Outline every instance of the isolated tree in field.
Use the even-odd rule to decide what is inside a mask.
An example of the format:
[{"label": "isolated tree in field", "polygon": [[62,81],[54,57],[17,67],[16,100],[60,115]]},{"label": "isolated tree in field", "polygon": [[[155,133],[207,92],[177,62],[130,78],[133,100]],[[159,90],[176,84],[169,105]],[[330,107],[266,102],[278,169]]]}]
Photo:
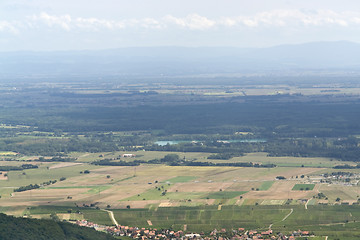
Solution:
[{"label": "isolated tree in field", "polygon": [[160,160],[163,162],[175,162],[179,161],[180,157],[179,159],[179,155],[175,154],[168,154],[164,156],[165,157]]}]

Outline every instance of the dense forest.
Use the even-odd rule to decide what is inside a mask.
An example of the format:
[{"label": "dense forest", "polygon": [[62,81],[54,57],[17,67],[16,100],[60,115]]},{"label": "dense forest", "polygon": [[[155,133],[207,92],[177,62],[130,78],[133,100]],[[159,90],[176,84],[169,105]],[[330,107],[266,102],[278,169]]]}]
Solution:
[{"label": "dense forest", "polygon": [[51,132],[61,131],[65,132],[82,133],[98,131],[125,131],[148,130],[162,130],[164,134],[203,134],[226,133],[244,129],[256,130],[266,137],[274,135],[285,137],[339,137],[360,132],[360,126],[356,123],[360,116],[360,102],[334,103],[310,102],[288,102],[276,102],[277,98],[258,97],[256,101],[251,99],[242,103],[195,104],[187,105],[163,106],[108,107],[104,106],[99,107],[65,108],[54,108],[50,110],[44,107],[11,108],[2,108],[0,120],[15,125],[28,125],[36,127],[38,131]]},{"label": "dense forest", "polygon": [[276,167],[276,164],[261,164],[249,162],[225,163],[200,162],[190,161],[184,159],[180,159],[179,155],[175,154],[167,154],[163,158],[159,159],[155,159],[147,161],[142,161],[136,160],[129,162],[124,161],[120,160],[121,161],[113,161],[110,159],[105,159],[97,161],[91,163],[95,165],[106,166],[137,166],[141,164],[165,164],[171,166],[220,166],[243,167],[254,167],[261,168],[259,167],[268,168]]},{"label": "dense forest", "polygon": [[105,240],[114,239],[111,235],[104,233],[99,232],[93,229],[78,226],[73,224],[62,222],[58,222],[51,220],[38,220],[34,219],[18,218],[10,216],[0,213],[0,239],[5,240],[13,240],[17,239],[26,240],[31,240],[35,239],[40,240],[57,240],[61,239],[66,240],[75,240],[79,239],[84,240]]},{"label": "dense forest", "polygon": [[[320,95],[284,94],[220,97],[183,92],[170,94],[166,93],[159,94],[156,90],[163,89],[162,85],[154,85],[125,86],[126,91],[113,94],[110,90],[113,86],[106,86],[97,94],[87,93],[85,89],[100,87],[87,83],[59,86],[49,88],[42,86],[33,87],[25,84],[21,88],[10,91],[4,91],[0,98],[0,140],[0,151],[11,151],[26,155],[51,156],[52,159],[42,158],[46,161],[74,161],[66,155],[71,152],[103,152],[144,150],[150,151],[201,152],[212,153],[208,159],[228,159],[251,152],[266,152],[271,156],[325,157],[354,162],[360,161],[360,141],[357,137],[360,133],[360,126],[357,121],[360,117],[360,99],[355,95],[342,95],[330,90],[330,94]],[[154,143],[159,140],[186,140],[178,144],[158,145]],[[217,85],[208,87],[210,89],[223,88],[230,92],[230,87]],[[141,88],[148,88],[153,90],[140,91]],[[80,90],[86,92],[81,94],[73,92]]]}]

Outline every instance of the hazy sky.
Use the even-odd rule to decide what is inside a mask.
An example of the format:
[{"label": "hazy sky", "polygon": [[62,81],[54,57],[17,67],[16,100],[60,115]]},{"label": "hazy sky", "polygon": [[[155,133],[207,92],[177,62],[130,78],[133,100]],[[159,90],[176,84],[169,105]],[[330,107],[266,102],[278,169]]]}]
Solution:
[{"label": "hazy sky", "polygon": [[47,50],[100,49],[136,46],[225,46],[248,47],[263,47],[284,44],[291,44],[315,41],[333,41],[342,40],[360,42],[360,4],[358,0],[219,0],[44,0],[0,0],[0,51],[13,50]]}]

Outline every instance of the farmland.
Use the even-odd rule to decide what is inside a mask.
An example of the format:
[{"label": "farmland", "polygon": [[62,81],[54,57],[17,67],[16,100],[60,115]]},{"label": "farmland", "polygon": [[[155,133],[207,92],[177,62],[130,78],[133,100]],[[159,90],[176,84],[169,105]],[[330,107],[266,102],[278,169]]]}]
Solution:
[{"label": "farmland", "polygon": [[[155,206],[165,202],[172,206],[190,206],[200,204],[215,204],[220,198],[224,203],[231,202],[238,205],[261,203],[266,200],[285,200],[292,199],[291,204],[299,204],[296,199],[307,199],[321,191],[332,199],[338,194],[344,196],[343,200],[354,202],[357,198],[359,191],[356,186],[344,186],[336,184],[325,184],[315,180],[327,172],[332,172],[331,168],[322,166],[337,166],[337,162],[324,159],[319,159],[320,164],[307,167],[305,158],[295,158],[287,157],[288,165],[272,168],[206,167],[171,166],[151,164],[143,164],[139,166],[96,166],[89,163],[89,159],[79,158],[73,163],[31,162],[39,168],[20,171],[9,171],[7,180],[0,181],[1,203],[13,206],[22,204],[21,199],[29,199],[29,205],[44,204],[49,203],[57,205],[71,205],[75,203],[79,205],[89,205],[96,202],[98,206],[104,208],[109,205],[115,208],[122,208],[126,206],[146,207]],[[22,186],[28,183],[39,184],[51,180],[57,180],[57,183],[34,190],[10,194],[13,188]],[[129,158],[125,161],[134,161],[140,158],[145,160],[155,157],[162,157],[168,154],[175,154],[175,152],[154,152],[140,151],[135,153],[142,156],[138,158]],[[244,160],[251,157],[253,162],[283,162],[284,158],[268,157],[262,154],[254,155],[244,156]],[[189,159],[196,157],[206,156],[206,153],[181,153],[180,156]],[[113,153],[101,153],[96,155],[113,156],[121,155],[123,151]],[[19,165],[23,162],[3,161],[3,165]],[[292,162],[299,164],[305,163],[303,167],[296,167]],[[286,180],[276,180],[276,176],[283,176]],[[84,153],[76,155],[90,157]],[[233,161],[237,161],[242,157],[233,159]],[[305,191],[298,191],[302,189],[310,188]],[[85,169],[91,173],[85,174]],[[316,158],[310,160],[316,162]],[[63,181],[58,180],[65,177]]]},{"label": "farmland", "polygon": [[[305,229],[314,233],[318,236],[329,236],[330,240],[339,237],[342,239],[353,239],[358,237],[360,233],[359,228],[359,222],[356,220],[360,217],[357,207],[351,206],[310,206],[307,210],[301,206],[285,206],[223,206],[220,210],[215,206],[181,207],[165,207],[153,209],[124,209],[112,210],[119,223],[126,226],[136,226],[148,228],[151,220],[152,227],[161,228],[184,229],[185,224],[188,230],[193,232],[210,231],[215,228],[219,229],[224,228],[229,229],[241,227],[252,229],[266,230],[271,224],[274,231],[290,232],[294,229]],[[112,225],[106,212],[90,209],[72,207],[72,212],[78,211],[82,214],[70,214],[75,218],[80,216],[95,222]],[[69,208],[63,207],[33,207],[26,212],[30,214],[43,216],[47,213],[56,213],[60,216],[68,212]],[[293,209],[292,214],[285,220],[283,220],[291,211]]]},{"label": "farmland", "polygon": [[[271,222],[283,215],[285,210],[278,209],[305,209],[305,203],[310,199],[309,207],[320,207],[325,201],[328,205],[347,203],[357,203],[360,190],[356,184],[352,186],[324,183],[317,181],[324,173],[334,171],[330,168],[310,167],[292,167],[291,161],[300,161],[295,158],[287,158],[290,166],[284,167],[267,168],[231,167],[204,167],[172,166],[148,164],[137,166],[95,166],[85,162],[70,164],[42,162],[34,162],[39,168],[20,171],[9,171],[7,180],[1,181],[1,197],[0,201],[4,212],[17,215],[25,215],[43,218],[48,218],[53,206],[58,206],[57,213],[64,214],[69,210],[81,209],[82,214],[77,218],[88,218],[104,223],[109,223],[108,215],[104,211],[99,219],[93,217],[100,209],[111,208],[115,211],[126,211],[129,207],[132,213],[148,211],[155,211],[159,213],[168,209],[187,209],[191,211],[201,208],[205,215],[208,211],[216,213],[219,205],[223,205],[221,211],[226,211],[227,207],[238,209],[250,209],[255,206],[263,211],[267,209],[277,209],[278,213],[271,217]],[[39,184],[51,180],[57,180],[56,183],[36,189],[23,192],[13,193],[11,189],[30,183]],[[271,223],[253,219],[254,225],[245,225],[251,223],[247,220],[243,222],[233,222],[240,225],[258,227]],[[191,225],[195,222],[184,219],[190,229],[196,229],[209,223],[200,224],[203,215],[198,215],[199,225]],[[314,198],[319,192],[323,193],[327,200]],[[228,226],[225,221],[219,221],[211,227],[221,225]],[[150,156],[162,156],[168,153],[149,153]],[[128,224],[134,224],[142,221],[146,222],[146,218],[142,218]],[[153,224],[157,226],[163,225],[154,218]],[[275,180],[278,175],[284,176],[285,180]],[[182,223],[173,222],[174,226],[179,227]],[[17,164],[22,162],[3,162],[8,165],[12,163]],[[266,161],[265,156],[261,155],[260,161]],[[137,152],[145,156],[147,152]],[[84,170],[89,170],[89,174],[84,174]],[[197,156],[201,153],[190,153]],[[59,181],[63,176],[67,179]],[[169,212],[169,217],[177,218],[173,216]],[[357,210],[355,204],[352,209]],[[43,209],[41,212],[34,209]],[[328,164],[333,163],[328,160]],[[335,200],[339,197],[340,201]]]},{"label": "farmland", "polygon": [[[20,169],[3,171],[0,176],[0,211],[11,215],[49,219],[55,216],[62,220],[87,220],[106,225],[114,224],[105,210],[113,211],[116,220],[122,225],[148,227],[167,228],[190,231],[198,232],[224,228],[228,229],[241,227],[265,230],[271,228],[275,231],[307,230],[330,238],[353,239],[359,236],[360,167],[356,164],[359,160],[360,132],[358,125],[358,108],[353,105],[357,98],[356,89],[327,86],[316,88],[309,86],[249,86],[231,85],[233,92],[228,91],[229,86],[191,86],[148,84],[130,85],[120,89],[107,85],[103,88],[98,86],[69,85],[52,85],[52,90],[40,84],[35,86],[44,91],[36,95],[37,90],[27,85],[16,93],[18,101],[0,96],[11,108],[1,108],[0,143],[0,165],[6,169],[13,167]],[[24,104],[32,95],[32,109],[27,108]],[[21,168],[25,164],[31,164],[32,169]],[[320,116],[323,123],[317,122]],[[340,90],[332,94],[331,90]]]}]

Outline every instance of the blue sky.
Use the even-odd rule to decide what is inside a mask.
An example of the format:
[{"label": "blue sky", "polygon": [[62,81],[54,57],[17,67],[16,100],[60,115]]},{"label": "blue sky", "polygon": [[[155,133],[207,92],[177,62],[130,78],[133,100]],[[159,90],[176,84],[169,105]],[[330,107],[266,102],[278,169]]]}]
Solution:
[{"label": "blue sky", "polygon": [[100,49],[141,46],[224,46],[247,47],[264,47],[282,44],[293,44],[316,41],[336,41],[343,40],[347,41],[360,42],[360,5],[358,0],[251,0],[180,0],[40,0],[0,0],[0,51],[27,50],[39,51],[48,50],[67,50]]}]

